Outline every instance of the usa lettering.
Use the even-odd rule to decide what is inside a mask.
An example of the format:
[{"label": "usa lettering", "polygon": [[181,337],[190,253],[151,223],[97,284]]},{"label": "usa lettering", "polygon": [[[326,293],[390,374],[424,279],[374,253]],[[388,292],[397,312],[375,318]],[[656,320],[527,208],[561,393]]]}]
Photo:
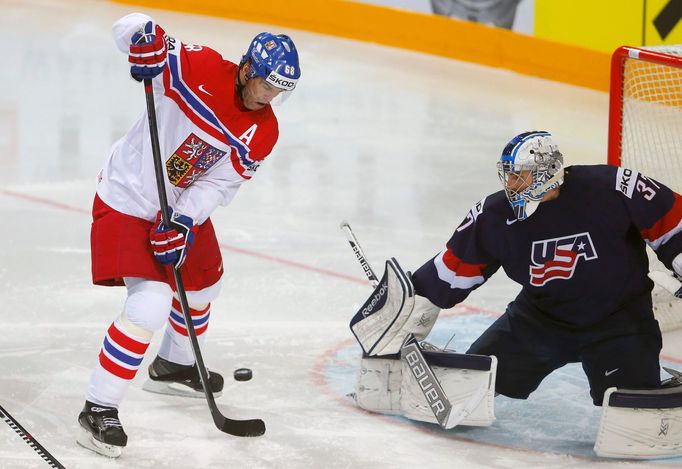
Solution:
[{"label": "usa lettering", "polygon": [[530,277],[530,285],[538,287],[542,286],[550,281],[560,279],[566,280],[573,277],[577,264],[580,260],[589,261],[598,258],[594,245],[589,232],[586,232],[563,237],[537,241],[533,242],[531,254]]}]

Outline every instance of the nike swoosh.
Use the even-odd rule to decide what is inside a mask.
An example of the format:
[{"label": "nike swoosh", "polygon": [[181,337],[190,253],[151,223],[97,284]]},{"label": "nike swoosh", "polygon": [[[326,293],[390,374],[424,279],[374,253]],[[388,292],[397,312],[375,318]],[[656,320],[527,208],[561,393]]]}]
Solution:
[{"label": "nike swoosh", "polygon": [[609,376],[619,370],[619,368],[617,368],[609,371],[605,371],[604,375],[607,376]]},{"label": "nike swoosh", "polygon": [[198,89],[204,93],[209,94],[207,95],[213,96],[210,92],[206,91],[203,87],[206,85],[202,84],[198,86]]},{"label": "nike swoosh", "polygon": [[517,219],[515,219],[511,220],[507,219],[506,222],[507,225],[511,225],[519,220]]}]

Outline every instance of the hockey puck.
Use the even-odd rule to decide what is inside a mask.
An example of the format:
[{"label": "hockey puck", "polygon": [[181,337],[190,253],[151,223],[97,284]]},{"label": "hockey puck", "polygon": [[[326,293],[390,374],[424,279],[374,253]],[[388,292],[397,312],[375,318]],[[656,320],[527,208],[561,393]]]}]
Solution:
[{"label": "hockey puck", "polygon": [[239,368],[234,371],[234,379],[238,381],[247,381],[251,379],[253,375],[251,369],[247,368]]}]

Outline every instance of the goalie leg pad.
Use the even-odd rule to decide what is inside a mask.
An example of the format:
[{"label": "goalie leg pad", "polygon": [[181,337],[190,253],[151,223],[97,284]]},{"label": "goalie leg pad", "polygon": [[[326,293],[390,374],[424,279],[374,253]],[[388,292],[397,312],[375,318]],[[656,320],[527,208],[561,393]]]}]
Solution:
[{"label": "goalie leg pad", "polygon": [[360,344],[365,355],[380,355],[393,354],[399,352],[401,343],[394,349],[386,349],[402,329],[413,310],[415,301],[414,290],[411,281],[394,258],[390,258],[386,263],[384,275],[370,297],[352,319],[350,325],[351,330]]},{"label": "goalie leg pad", "polygon": [[602,408],[602,415],[599,430],[594,448],[596,454],[603,457],[640,459],[673,457],[682,456],[682,385],[653,390],[630,390],[610,388],[605,393]]},{"label": "goalie leg pad", "polygon": [[363,357],[357,379],[354,398],[358,406],[366,410],[380,413],[401,414],[400,399],[400,391],[402,379],[402,365],[399,354],[394,356],[370,357]]},{"label": "goalie leg pad", "polygon": [[[445,428],[452,428],[457,425],[476,426],[490,426],[494,420],[494,400],[495,378],[497,359],[493,356],[464,354],[449,352],[424,350],[422,354],[435,375],[452,407]],[[405,416],[412,419],[439,424],[431,404],[427,402],[428,390],[424,390],[425,380],[417,378],[410,368],[416,363],[405,356],[403,360],[403,380],[401,386],[401,407]]]}]

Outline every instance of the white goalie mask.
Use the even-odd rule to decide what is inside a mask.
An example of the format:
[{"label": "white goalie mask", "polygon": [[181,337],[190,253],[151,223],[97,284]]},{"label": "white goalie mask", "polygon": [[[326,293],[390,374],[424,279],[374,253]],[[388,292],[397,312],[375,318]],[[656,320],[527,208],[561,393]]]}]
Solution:
[{"label": "white goalie mask", "polygon": [[507,197],[517,219],[522,221],[532,215],[547,192],[563,184],[564,174],[563,157],[553,140],[551,134],[545,131],[531,131],[517,135],[506,145],[497,164],[498,174],[506,192]]}]

